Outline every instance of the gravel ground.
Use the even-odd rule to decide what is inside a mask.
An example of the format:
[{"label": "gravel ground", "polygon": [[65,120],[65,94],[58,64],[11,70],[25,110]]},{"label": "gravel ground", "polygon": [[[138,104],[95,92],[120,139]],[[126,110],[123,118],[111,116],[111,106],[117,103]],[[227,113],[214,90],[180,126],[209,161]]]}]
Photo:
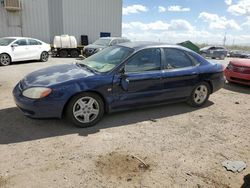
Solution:
[{"label": "gravel ground", "polygon": [[[97,126],[85,129],[79,129],[63,120],[35,120],[27,118],[17,109],[13,101],[11,92],[15,84],[28,73],[41,68],[62,63],[69,63],[73,59],[63,59],[55,58],[46,63],[34,62],[20,63],[6,67],[0,67],[0,187],[127,187],[202,187],[206,188],[213,187],[231,187],[235,188],[243,186],[249,181],[250,169],[250,87],[228,84],[222,89],[211,96],[207,104],[202,108],[193,108],[183,103],[169,105],[106,115]],[[221,164],[225,159],[236,160],[242,160],[247,164],[247,168],[238,174],[227,171]],[[228,60],[220,62],[226,65]]]}]

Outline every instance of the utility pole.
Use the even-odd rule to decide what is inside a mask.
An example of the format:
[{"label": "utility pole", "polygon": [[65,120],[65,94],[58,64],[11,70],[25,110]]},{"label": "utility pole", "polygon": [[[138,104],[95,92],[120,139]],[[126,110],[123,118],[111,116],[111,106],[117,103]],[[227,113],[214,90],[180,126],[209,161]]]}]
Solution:
[{"label": "utility pole", "polygon": [[226,31],[224,37],[223,42],[223,46],[225,46],[227,38],[226,39],[227,35],[227,33]]}]

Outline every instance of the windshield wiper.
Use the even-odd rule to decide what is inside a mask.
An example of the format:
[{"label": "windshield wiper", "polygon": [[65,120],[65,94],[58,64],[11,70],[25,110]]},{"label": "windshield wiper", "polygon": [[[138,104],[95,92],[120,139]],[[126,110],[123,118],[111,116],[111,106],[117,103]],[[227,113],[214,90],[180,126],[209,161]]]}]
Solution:
[{"label": "windshield wiper", "polygon": [[91,71],[91,72],[98,73],[100,72],[96,70],[87,65],[82,63],[77,63],[76,61],[76,65],[77,65],[81,67],[83,67]]}]

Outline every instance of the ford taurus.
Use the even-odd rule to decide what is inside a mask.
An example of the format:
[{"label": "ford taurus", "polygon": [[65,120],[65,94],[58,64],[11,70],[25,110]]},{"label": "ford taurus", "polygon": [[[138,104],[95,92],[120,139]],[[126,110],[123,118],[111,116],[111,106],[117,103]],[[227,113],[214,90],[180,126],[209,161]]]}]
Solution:
[{"label": "ford taurus", "polygon": [[211,63],[198,54],[183,47],[158,43],[142,42],[131,42],[109,47],[90,57],[81,61],[70,64],[66,64],[54,66],[36,71],[23,78],[14,88],[13,93],[16,104],[23,111],[25,115],[34,118],[60,118],[65,116],[72,122],[78,126],[82,127],[86,127],[94,125],[102,118],[105,113],[142,107],[159,104],[182,101],[186,101],[191,105],[195,107],[199,107],[206,103],[210,94],[220,89],[224,85],[223,67],[221,64]]}]

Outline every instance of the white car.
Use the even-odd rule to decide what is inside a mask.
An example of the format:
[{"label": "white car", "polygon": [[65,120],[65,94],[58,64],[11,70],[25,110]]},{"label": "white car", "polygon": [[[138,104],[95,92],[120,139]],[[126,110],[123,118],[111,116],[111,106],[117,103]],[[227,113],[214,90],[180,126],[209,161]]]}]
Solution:
[{"label": "white car", "polygon": [[49,56],[49,52],[51,48],[49,44],[43,42],[37,39],[20,37],[6,37],[4,38],[0,38],[0,65],[5,66],[9,65],[13,62],[21,61],[34,60],[39,60],[43,62],[49,61],[48,60]]}]

